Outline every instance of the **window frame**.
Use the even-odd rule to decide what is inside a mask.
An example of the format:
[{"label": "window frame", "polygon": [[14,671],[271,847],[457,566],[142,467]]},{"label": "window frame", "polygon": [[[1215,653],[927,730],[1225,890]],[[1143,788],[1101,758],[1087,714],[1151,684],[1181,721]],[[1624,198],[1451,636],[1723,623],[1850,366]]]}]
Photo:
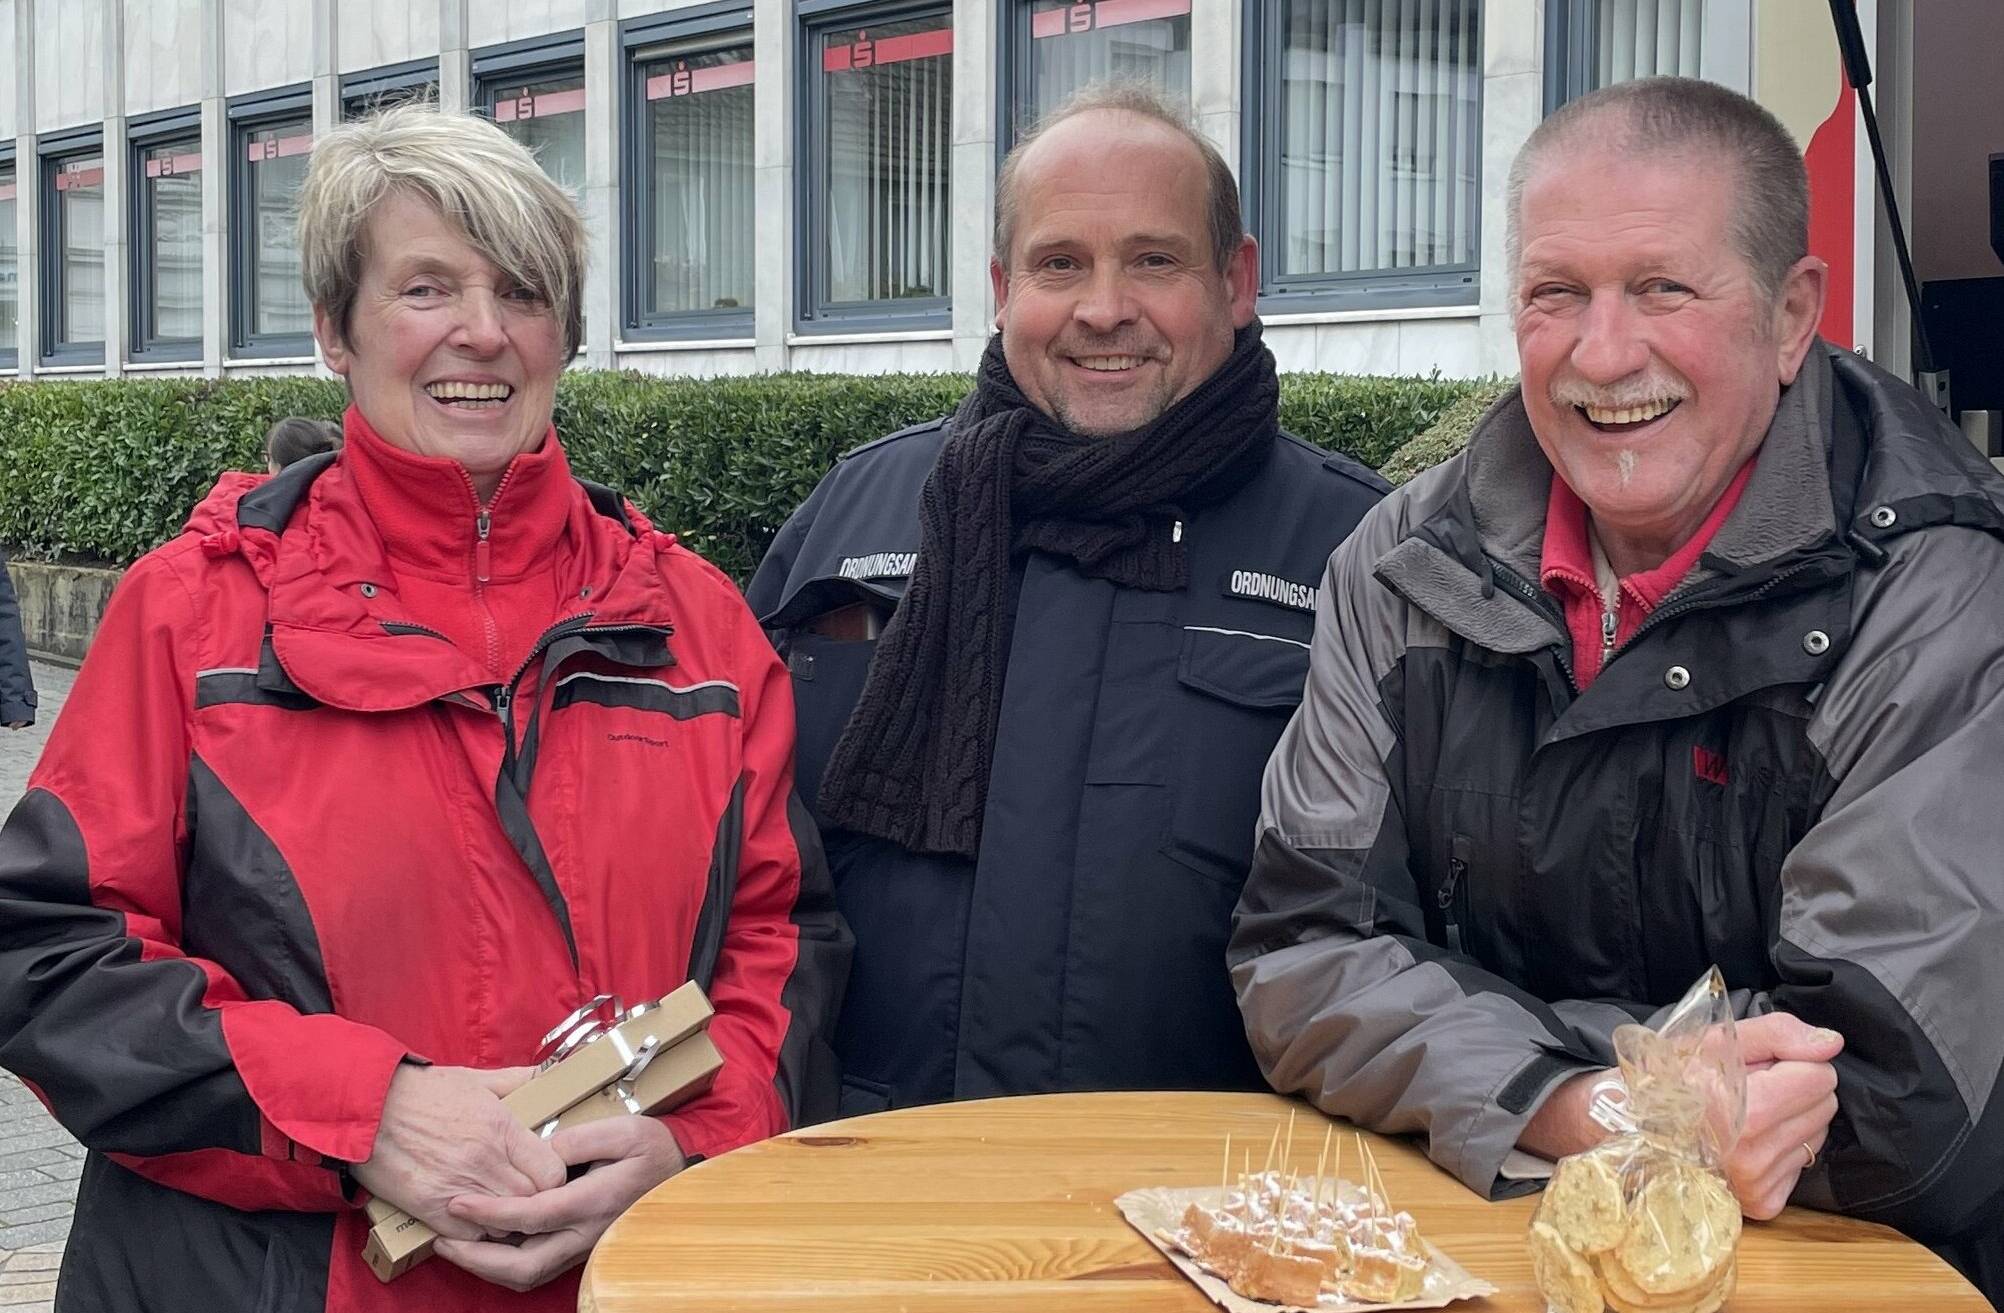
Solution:
[{"label": "window frame", "polygon": [[229,159],[225,178],[230,229],[227,269],[228,301],[228,360],[263,360],[314,356],[316,349],[311,330],[301,334],[254,333],[249,296],[251,265],[248,243],[253,237],[254,194],[245,146],[251,133],[282,123],[305,118],[310,133],[313,129],[311,84],[300,84],[229,101],[226,110]]},{"label": "window frame", "polygon": [[[1033,64],[1034,46],[1032,0],[993,0],[996,21],[995,48],[998,52],[995,136],[997,171],[1023,130],[1030,125],[1028,101],[1017,102],[1018,81]],[[1189,0],[1190,8],[1185,15],[1191,20],[1191,55],[1193,83],[1196,65],[1196,11],[1206,0]],[[1248,15],[1261,0],[1242,0]],[[1095,8],[1102,0],[1084,0]]]},{"label": "window frame", "polygon": [[[1459,264],[1412,269],[1280,276],[1276,254],[1280,240],[1280,169],[1276,166],[1281,142],[1283,79],[1272,71],[1282,68],[1282,6],[1289,0],[1246,0],[1241,70],[1244,93],[1241,139],[1241,194],[1245,225],[1260,245],[1261,261],[1258,313],[1263,316],[1307,313],[1477,306],[1480,301],[1483,210],[1479,180],[1471,210],[1471,260]],[[1487,4],[1476,0],[1477,79],[1481,81],[1480,56],[1489,18]],[[1477,95],[1473,129],[1478,159],[1482,148],[1487,95]]]},{"label": "window frame", "polygon": [[[102,365],[106,358],[106,345],[102,337],[94,342],[62,342],[58,330],[64,299],[61,272],[64,242],[55,178],[64,163],[79,156],[97,155],[103,169],[104,149],[101,126],[44,135],[37,142],[37,202],[41,207],[39,267],[38,346],[40,366]],[[116,216],[106,212],[102,220],[110,231],[115,231]],[[110,284],[108,267],[104,294],[109,296]]]},{"label": "window frame", "polygon": [[[155,236],[152,210],[147,201],[145,155],[164,145],[189,142],[199,154],[202,146],[201,107],[194,106],[138,117],[128,120],[128,334],[127,359],[136,362],[172,362],[201,360],[203,344],[201,333],[192,338],[160,338],[154,331],[154,308],[147,293],[146,262],[151,255]],[[214,166],[205,158],[203,170]]]},{"label": "window frame", "polygon": [[[645,308],[645,281],[653,260],[652,225],[655,189],[648,134],[642,51],[667,42],[694,42],[718,46],[753,43],[753,7],[745,0],[724,1],[629,20],[621,25],[621,170],[623,181],[618,239],[620,263],[620,340],[628,342],[669,342],[749,339],[754,335],[757,310],[755,285],[752,302],[740,308],[649,313]],[[759,129],[754,113],[754,148]]]},{"label": "window frame", "polygon": [[797,0],[794,38],[796,59],[794,131],[796,147],[793,308],[789,321],[793,332],[802,336],[919,331],[951,328],[952,321],[951,272],[953,261],[951,182],[951,143],[948,148],[948,293],[932,297],[852,302],[823,302],[820,289],[828,261],[820,239],[827,234],[827,161],[819,148],[820,96],[824,76],[817,44],[825,30],[905,20],[943,12],[951,30],[954,10],[950,0]]},{"label": "window frame", "polygon": [[1548,116],[1567,103],[1592,89],[1598,43],[1598,4],[1591,0],[1547,0],[1544,39],[1544,114]]},{"label": "window frame", "polygon": [[[588,97],[591,85],[584,58],[585,46],[582,28],[567,32],[545,35],[485,47],[472,53],[470,64],[471,88],[470,113],[494,121],[487,102],[495,87],[508,83],[576,78]],[[581,179],[579,187],[581,204],[584,183]]]},{"label": "window frame", "polygon": [[430,100],[437,104],[440,81],[439,61],[436,56],[345,74],[340,79],[340,123],[353,121],[369,108],[370,102],[396,93],[427,85],[434,89]]},{"label": "window frame", "polygon": [[[32,309],[21,305],[21,288],[20,273],[23,256],[18,239],[18,220],[23,199],[21,195],[21,178],[14,141],[9,139],[0,143],[0,170],[10,171],[14,178],[16,227],[14,235],[15,258],[16,320],[15,340],[12,346],[0,347],[0,371],[19,371],[19,340],[21,322]],[[34,203],[31,196],[27,203]]]}]

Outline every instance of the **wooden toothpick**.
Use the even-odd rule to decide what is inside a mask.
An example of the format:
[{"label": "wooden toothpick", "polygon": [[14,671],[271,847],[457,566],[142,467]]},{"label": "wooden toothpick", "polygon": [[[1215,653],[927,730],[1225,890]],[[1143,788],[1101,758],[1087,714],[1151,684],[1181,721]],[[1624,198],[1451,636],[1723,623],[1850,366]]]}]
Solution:
[{"label": "wooden toothpick", "polygon": [[1231,1145],[1231,1136],[1229,1131],[1224,1141],[1223,1160],[1221,1164],[1221,1206],[1229,1194],[1229,1152]]},{"label": "wooden toothpick", "polygon": [[1278,1147],[1281,1128],[1277,1120],[1271,1136],[1268,1151],[1261,1175],[1263,1175],[1272,1170],[1275,1153]]},{"label": "wooden toothpick", "polygon": [[1318,1160],[1316,1175],[1315,1205],[1319,1210],[1322,1186],[1327,1166],[1328,1155],[1333,1132],[1333,1123],[1326,1128],[1324,1142]]},{"label": "wooden toothpick", "polygon": [[1291,1149],[1295,1123],[1295,1110],[1290,1108],[1287,1126],[1285,1146],[1282,1152],[1282,1168],[1284,1172],[1291,1169],[1292,1164],[1291,1155]]}]

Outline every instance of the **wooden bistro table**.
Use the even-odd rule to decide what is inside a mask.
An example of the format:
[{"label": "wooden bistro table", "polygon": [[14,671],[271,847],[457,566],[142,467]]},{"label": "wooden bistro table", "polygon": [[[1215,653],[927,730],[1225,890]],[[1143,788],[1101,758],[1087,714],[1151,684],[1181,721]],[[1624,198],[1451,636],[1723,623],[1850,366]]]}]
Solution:
[{"label": "wooden bistro table", "polygon": [[[1295,1110],[1294,1165],[1312,1173],[1328,1119],[1305,1104],[1263,1094],[1143,1093],[1033,1096],[900,1110],[809,1128],[701,1164],[656,1188],[604,1233],[584,1273],[579,1302],[584,1313],[792,1313],[1094,1313],[1203,1313],[1216,1307],[1123,1219],[1112,1200],[1137,1186],[1200,1186],[1218,1180],[1224,1135],[1263,1159],[1272,1131]],[[1881,1226],[1792,1208],[1774,1222],[1746,1226],[1730,1313],[1765,1311],[1990,1313],[1982,1297],[1930,1251]],[[1535,1198],[1487,1204],[1401,1142],[1368,1135],[1395,1205],[1413,1212],[1426,1236],[1501,1293],[1449,1309],[1542,1313],[1523,1239]]]}]

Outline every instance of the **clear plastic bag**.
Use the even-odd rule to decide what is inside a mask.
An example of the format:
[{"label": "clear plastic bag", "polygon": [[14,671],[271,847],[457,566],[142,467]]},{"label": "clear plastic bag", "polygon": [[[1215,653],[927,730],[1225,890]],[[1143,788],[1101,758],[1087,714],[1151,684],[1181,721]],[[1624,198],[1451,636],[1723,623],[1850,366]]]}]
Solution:
[{"label": "clear plastic bag", "polygon": [[1596,1082],[1593,1116],[1615,1134],[1594,1148],[1560,1161],[1532,1219],[1529,1242],[1537,1283],[1555,1313],[1714,1313],[1732,1293],[1742,1216],[1722,1167],[1740,1135],[1745,1116],[1745,1073],[1724,980],[1714,967],[1652,1026],[1625,1025],[1614,1034],[1620,1073]]}]

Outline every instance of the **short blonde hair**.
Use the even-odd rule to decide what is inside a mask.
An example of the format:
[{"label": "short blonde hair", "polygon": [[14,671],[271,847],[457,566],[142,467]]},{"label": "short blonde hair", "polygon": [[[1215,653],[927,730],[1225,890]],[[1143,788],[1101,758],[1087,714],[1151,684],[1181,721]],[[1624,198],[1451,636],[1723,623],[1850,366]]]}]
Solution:
[{"label": "short blonde hair", "polygon": [[574,199],[544,173],[528,150],[484,118],[413,104],[388,109],[333,129],[316,142],[299,200],[298,232],[305,288],[311,304],[327,312],[346,335],[368,253],[364,246],[369,218],[385,197],[400,191],[425,200],[500,269],[545,300],[563,329],[566,360],[582,345],[582,292],[586,230]]}]

